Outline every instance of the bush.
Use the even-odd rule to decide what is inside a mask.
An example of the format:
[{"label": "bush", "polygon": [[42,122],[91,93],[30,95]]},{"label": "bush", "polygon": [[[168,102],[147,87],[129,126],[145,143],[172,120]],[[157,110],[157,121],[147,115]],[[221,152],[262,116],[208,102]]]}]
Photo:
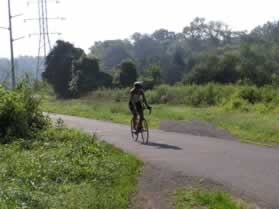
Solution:
[{"label": "bush", "polygon": [[240,98],[241,98],[247,101],[252,104],[253,104],[262,100],[261,95],[259,89],[254,86],[246,86],[245,88],[241,88],[239,92],[238,93]]},{"label": "bush", "polygon": [[223,104],[223,109],[227,111],[236,110],[244,111],[245,112],[249,111],[249,107],[250,107],[248,102],[245,100],[241,98],[240,98],[236,95],[231,98],[227,102]]},{"label": "bush", "polygon": [[21,138],[26,139],[34,134],[39,130],[44,129],[49,123],[49,119],[45,118],[42,112],[39,107],[40,103],[39,99],[33,96],[31,90],[23,85],[14,91],[4,90],[0,85],[0,143],[7,143],[11,142],[17,138]]}]

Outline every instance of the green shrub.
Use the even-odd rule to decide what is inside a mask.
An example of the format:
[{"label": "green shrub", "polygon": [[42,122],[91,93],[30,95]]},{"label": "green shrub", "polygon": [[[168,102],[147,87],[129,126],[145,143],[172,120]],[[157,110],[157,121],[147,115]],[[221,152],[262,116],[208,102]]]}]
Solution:
[{"label": "green shrub", "polygon": [[34,134],[39,130],[44,129],[49,123],[48,119],[45,117],[40,109],[40,100],[32,95],[31,90],[23,85],[14,91],[4,90],[0,85],[0,143],[8,143],[12,141],[16,138],[22,138],[26,139]]},{"label": "green shrub", "polygon": [[247,101],[252,104],[257,103],[255,102],[260,102],[262,100],[261,95],[259,90],[260,89],[254,86],[246,86],[242,88],[241,88],[239,92],[238,93],[240,98],[241,98]]},{"label": "green shrub", "polygon": [[250,108],[248,101],[242,98],[241,98],[236,94],[229,99],[231,100],[226,101],[223,105],[224,110],[229,111],[234,110],[249,111],[249,106]]},{"label": "green shrub", "polygon": [[277,104],[279,101],[279,96],[278,87],[274,86],[267,86],[263,87],[259,89],[261,96],[261,102],[266,103],[276,102]]}]

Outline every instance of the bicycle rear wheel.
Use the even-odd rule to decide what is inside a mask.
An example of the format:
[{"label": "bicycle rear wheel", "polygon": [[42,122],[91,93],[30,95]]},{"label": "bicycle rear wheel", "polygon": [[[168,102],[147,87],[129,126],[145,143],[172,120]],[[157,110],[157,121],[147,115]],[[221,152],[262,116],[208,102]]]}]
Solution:
[{"label": "bicycle rear wheel", "polygon": [[134,130],[135,124],[134,126],[134,121],[135,120],[131,119],[131,134],[132,138],[136,141],[138,140],[138,132],[136,132],[135,128]]},{"label": "bicycle rear wheel", "polygon": [[141,132],[141,134],[142,140],[144,144],[148,144],[149,140],[149,129],[147,121],[144,119],[142,122],[142,127],[143,125]]}]

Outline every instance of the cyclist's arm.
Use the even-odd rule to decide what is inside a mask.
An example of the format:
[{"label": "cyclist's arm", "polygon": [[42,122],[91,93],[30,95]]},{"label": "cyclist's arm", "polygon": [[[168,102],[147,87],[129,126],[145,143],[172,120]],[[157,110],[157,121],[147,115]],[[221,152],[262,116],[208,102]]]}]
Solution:
[{"label": "cyclist's arm", "polygon": [[152,108],[148,105],[144,92],[142,92],[143,102],[146,106],[148,109]]}]

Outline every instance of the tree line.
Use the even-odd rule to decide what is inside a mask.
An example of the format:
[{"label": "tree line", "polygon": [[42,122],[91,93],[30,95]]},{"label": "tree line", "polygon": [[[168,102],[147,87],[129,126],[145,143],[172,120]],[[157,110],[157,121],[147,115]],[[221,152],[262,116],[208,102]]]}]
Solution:
[{"label": "tree line", "polygon": [[[29,56],[17,56],[19,57],[15,58],[15,68],[16,78],[19,79],[28,74],[29,77],[35,79],[37,64],[37,57]],[[10,86],[11,84],[11,77],[10,60],[7,58],[0,58],[0,83],[5,86]]]},{"label": "tree line", "polygon": [[135,79],[142,79],[150,88],[161,83],[172,84],[179,82],[187,84],[195,83],[200,84],[211,82],[224,83],[237,83],[254,84],[260,86],[273,83],[279,83],[279,22],[269,22],[255,28],[250,32],[244,31],[233,31],[224,23],[217,21],[207,21],[203,18],[197,17],[179,33],[172,32],[166,29],[160,29],[151,34],[134,33],[129,39],[95,42],[87,55],[83,50],[75,47],[70,43],[59,41],[48,56],[46,63],[46,69],[42,76],[51,83],[60,96],[66,97],[77,96],[100,87],[125,87],[131,85]]}]

